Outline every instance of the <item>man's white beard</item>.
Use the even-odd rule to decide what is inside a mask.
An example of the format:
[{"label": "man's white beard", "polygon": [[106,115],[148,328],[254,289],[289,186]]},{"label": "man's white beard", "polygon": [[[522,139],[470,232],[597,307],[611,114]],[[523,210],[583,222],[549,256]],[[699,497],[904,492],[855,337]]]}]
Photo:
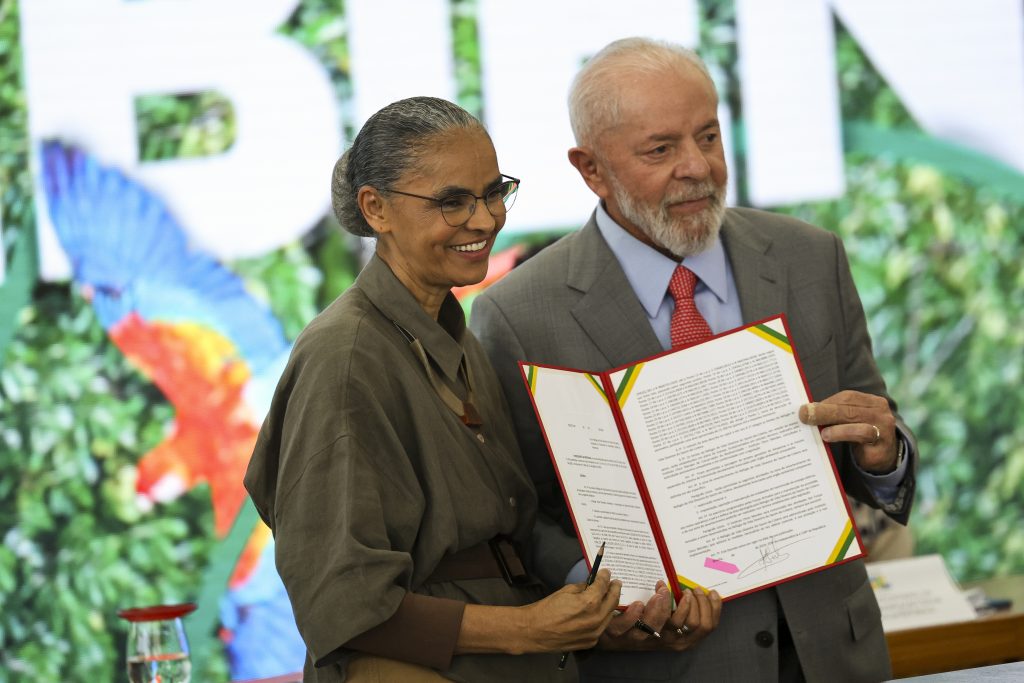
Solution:
[{"label": "man's white beard", "polygon": [[[724,188],[718,186],[710,179],[695,183],[665,199],[657,206],[641,204],[629,195],[613,175],[609,179],[615,200],[624,217],[648,236],[654,243],[681,259],[700,253],[709,247],[718,235],[725,212]],[[670,204],[708,197],[710,206],[698,213],[689,216],[673,217],[669,211]]]}]

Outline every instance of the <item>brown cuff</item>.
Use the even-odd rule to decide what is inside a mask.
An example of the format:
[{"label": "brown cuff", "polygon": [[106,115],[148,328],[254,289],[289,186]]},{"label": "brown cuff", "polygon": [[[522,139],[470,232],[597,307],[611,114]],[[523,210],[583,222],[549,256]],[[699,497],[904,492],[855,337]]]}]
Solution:
[{"label": "brown cuff", "polygon": [[344,647],[366,653],[403,661],[444,671],[449,668],[454,654],[466,603],[454,600],[406,593],[396,612],[387,620],[348,641]]}]

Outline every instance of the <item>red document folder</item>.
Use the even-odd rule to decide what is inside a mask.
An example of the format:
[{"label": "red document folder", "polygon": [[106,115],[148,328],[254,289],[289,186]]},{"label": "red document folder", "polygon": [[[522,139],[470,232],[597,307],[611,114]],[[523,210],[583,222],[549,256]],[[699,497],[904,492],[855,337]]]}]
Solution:
[{"label": "red document folder", "polygon": [[588,565],[602,542],[607,544],[603,565],[623,582],[623,604],[649,599],[659,578],[666,581],[678,601],[684,589],[715,590],[726,600],[863,556],[864,551],[831,455],[817,428],[798,423],[797,409],[811,397],[782,315],[718,335],[700,344],[673,350],[601,373],[519,362]]}]

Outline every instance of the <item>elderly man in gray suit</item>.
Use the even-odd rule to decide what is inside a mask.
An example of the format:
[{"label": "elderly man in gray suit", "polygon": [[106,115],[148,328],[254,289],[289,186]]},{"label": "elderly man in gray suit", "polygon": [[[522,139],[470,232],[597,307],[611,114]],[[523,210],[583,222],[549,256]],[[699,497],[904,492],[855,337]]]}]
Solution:
[{"label": "elderly man in gray suit", "polygon": [[[568,158],[600,201],[586,226],[538,254],[476,299],[470,323],[492,359],[511,405],[523,453],[540,495],[542,511],[554,524],[538,524],[538,574],[556,585],[579,575],[581,552],[517,366],[517,360],[602,371],[784,311],[815,402],[800,408],[800,420],[822,426],[847,493],[906,524],[913,496],[916,443],[898,416],[874,361],[864,315],[841,242],[835,235],[790,218],[749,209],[724,208],[727,173],[717,115],[717,95],[705,66],[693,52],[678,46],[637,38],[614,42],[588,61],[572,84],[569,113],[577,143]],[[860,559],[732,600],[722,607],[716,596],[689,596],[671,613],[663,587],[646,605],[635,604],[612,622],[597,649],[580,659],[583,681],[881,681],[891,675],[878,607]],[[631,627],[639,616],[664,634],[659,640]]]}]

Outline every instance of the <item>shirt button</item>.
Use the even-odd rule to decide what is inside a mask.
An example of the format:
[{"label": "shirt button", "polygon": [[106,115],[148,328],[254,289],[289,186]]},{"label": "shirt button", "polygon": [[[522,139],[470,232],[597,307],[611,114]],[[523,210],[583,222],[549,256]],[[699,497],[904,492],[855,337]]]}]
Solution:
[{"label": "shirt button", "polygon": [[515,508],[517,506],[517,502],[514,496],[510,496],[508,500],[511,507]]},{"label": "shirt button", "polygon": [[770,647],[774,642],[774,636],[768,631],[760,631],[755,636],[755,641],[757,645],[766,648]]},{"label": "shirt button", "polygon": [[485,437],[480,433],[479,432],[476,436],[477,440],[481,443],[485,443]]}]

